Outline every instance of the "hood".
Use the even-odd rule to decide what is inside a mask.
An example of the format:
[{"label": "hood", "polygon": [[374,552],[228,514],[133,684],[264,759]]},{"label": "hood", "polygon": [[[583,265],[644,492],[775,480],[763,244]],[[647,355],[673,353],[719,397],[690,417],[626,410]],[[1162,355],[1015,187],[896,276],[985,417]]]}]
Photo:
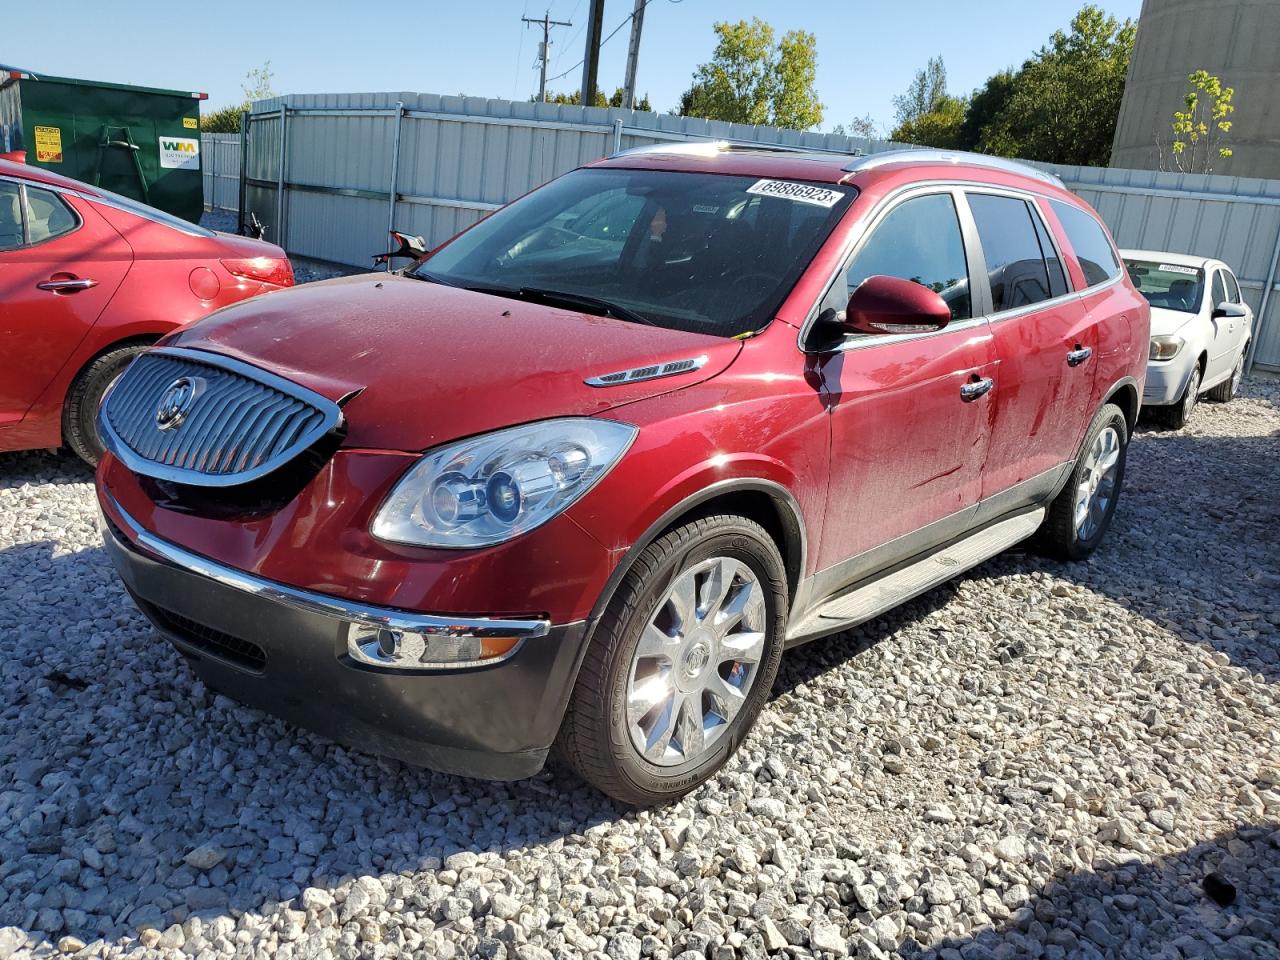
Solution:
[{"label": "hood", "polygon": [[[507,426],[556,416],[593,415],[622,404],[664,394],[715,376],[731,363],[742,347],[739,341],[660,328],[473,292],[394,275],[370,274],[309,284],[230,306],[183,330],[166,344],[220,353],[265,368],[336,401],[356,393],[343,407],[348,426],[345,446],[419,451],[443,442]],[[700,369],[658,379],[600,387],[587,386],[585,379],[643,366],[704,356],[709,359]]]},{"label": "hood", "polygon": [[1152,336],[1163,335],[1171,335],[1177,333],[1179,329],[1195,319],[1197,314],[1153,306],[1150,311],[1150,332]]}]

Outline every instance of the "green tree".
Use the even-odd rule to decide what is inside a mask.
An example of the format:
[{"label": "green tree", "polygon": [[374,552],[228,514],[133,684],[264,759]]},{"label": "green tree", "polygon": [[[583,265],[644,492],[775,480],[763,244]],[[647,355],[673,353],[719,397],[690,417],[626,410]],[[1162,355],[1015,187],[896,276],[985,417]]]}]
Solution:
[{"label": "green tree", "polygon": [[[1233,102],[1234,88],[1224,86],[1220,78],[1200,69],[1188,75],[1189,89],[1184,99],[1184,110],[1174,112],[1171,128],[1173,137],[1167,148],[1168,164],[1180,172],[1189,173],[1211,173],[1215,160],[1230,158],[1234,151],[1223,143],[1232,126],[1231,115],[1235,109]],[[1166,158],[1162,155],[1162,170]]]},{"label": "green tree", "polygon": [[930,111],[900,123],[891,133],[891,140],[944,149],[963,149],[962,129],[966,114],[966,101],[944,93],[934,104]]},{"label": "green tree", "polygon": [[[624,92],[623,87],[616,87],[612,95],[606,99],[604,93],[597,89],[592,106],[621,108],[623,100]],[[582,101],[581,90],[575,90],[572,94],[548,92],[547,102],[566,105],[581,105]],[[640,111],[652,111],[653,107],[646,93],[637,99],[633,109]],[[538,96],[530,96],[530,102],[538,102]]]},{"label": "green tree", "polygon": [[1072,19],[1069,32],[1055,31],[1048,44],[1031,57],[1014,76],[1011,89],[994,119],[981,129],[979,145],[1002,154],[1048,162],[1104,166],[1109,162],[1112,142],[1136,32],[1131,20],[1119,21],[1094,5],[1086,5]]},{"label": "green tree", "polygon": [[1012,70],[1004,70],[990,77],[982,88],[974,91],[969,100],[960,132],[960,149],[989,153],[1002,154],[1007,152],[995,138],[997,131],[996,124],[1013,93],[1015,76]]},{"label": "green tree", "polygon": [[773,27],[758,18],[751,21],[719,22],[714,25],[718,40],[711,60],[696,69],[690,89],[682,96],[678,111],[681,115],[748,124],[764,124],[803,130],[817,126],[823,119],[823,106],[816,96],[816,36],[803,31],[789,31],[777,41]]},{"label": "green tree", "polygon": [[831,133],[839,135],[869,139],[884,139],[874,118],[869,113],[862,116],[855,117],[847,124],[839,124],[832,128]]},{"label": "green tree", "polygon": [[266,99],[276,96],[272,83],[273,75],[268,60],[262,67],[249,71],[242,86],[244,100],[236,104],[231,104],[205,114],[201,123],[201,131],[215,133],[239,133],[241,113],[249,110],[253,100]]},{"label": "green tree", "polygon": [[925,68],[917,71],[911,84],[906,92],[893,98],[896,125],[900,127],[938,110],[947,94],[946,68],[943,60],[940,56],[929,59]]}]

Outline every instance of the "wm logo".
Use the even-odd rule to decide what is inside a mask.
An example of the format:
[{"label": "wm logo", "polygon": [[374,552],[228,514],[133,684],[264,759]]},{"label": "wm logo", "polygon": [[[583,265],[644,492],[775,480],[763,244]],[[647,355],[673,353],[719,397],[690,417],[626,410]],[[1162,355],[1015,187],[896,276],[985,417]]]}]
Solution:
[{"label": "wm logo", "polygon": [[161,144],[164,149],[178,152],[195,153],[196,147],[195,143],[167,140],[162,139]]}]

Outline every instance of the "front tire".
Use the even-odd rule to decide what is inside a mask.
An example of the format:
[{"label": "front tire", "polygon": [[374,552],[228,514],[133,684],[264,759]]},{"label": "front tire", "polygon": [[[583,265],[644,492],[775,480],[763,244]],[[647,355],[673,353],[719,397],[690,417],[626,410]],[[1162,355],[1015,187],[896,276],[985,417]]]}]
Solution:
[{"label": "front tire", "polygon": [[1087,558],[1101,542],[1112,519],[1122,486],[1129,438],[1128,425],[1122,410],[1114,404],[1107,404],[1099,412],[1092,424],[1066,484],[1050,506],[1038,539],[1042,552],[1059,559],[1076,561]]},{"label": "front tire", "polygon": [[1198,403],[1199,393],[1203,374],[1198,362],[1192,372],[1183,394],[1176,404],[1165,408],[1164,417],[1166,426],[1173,430],[1182,429],[1190,419]]},{"label": "front tire", "polygon": [[148,348],[145,344],[134,344],[114,349],[98,357],[79,373],[69,390],[63,407],[63,439],[75,454],[91,466],[95,466],[105,450],[97,431],[96,419],[99,406],[106,391],[134,358]]},{"label": "front tire", "polygon": [[558,751],[585,780],[616,800],[639,807],[670,802],[696,788],[721,768],[742,742],[769,695],[781,658],[786,619],[787,583],[784,564],[774,541],[760,525],[738,515],[715,515],[694,520],[662,536],[643,551],[622,580],[592,636],[558,739]]}]

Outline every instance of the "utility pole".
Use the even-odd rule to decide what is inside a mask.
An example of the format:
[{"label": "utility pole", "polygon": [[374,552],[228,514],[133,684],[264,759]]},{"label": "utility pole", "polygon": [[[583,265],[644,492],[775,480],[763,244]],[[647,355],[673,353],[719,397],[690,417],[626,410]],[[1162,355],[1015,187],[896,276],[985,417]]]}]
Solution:
[{"label": "utility pole", "polygon": [[539,46],[540,68],[540,75],[539,98],[540,102],[546,103],[546,93],[547,68],[550,57],[550,31],[552,26],[572,26],[571,22],[550,20],[548,9],[542,19],[532,19],[522,16],[522,23],[541,25],[543,30],[543,40]]},{"label": "utility pole", "polygon": [[595,100],[604,9],[604,0],[591,0],[586,32],[585,51],[583,65],[583,75],[581,87],[582,102],[583,106],[593,106]]},{"label": "utility pole", "polygon": [[632,19],[631,32],[626,65],[622,105],[623,109],[634,109],[638,60],[644,12],[649,0],[635,0],[635,4]]}]

